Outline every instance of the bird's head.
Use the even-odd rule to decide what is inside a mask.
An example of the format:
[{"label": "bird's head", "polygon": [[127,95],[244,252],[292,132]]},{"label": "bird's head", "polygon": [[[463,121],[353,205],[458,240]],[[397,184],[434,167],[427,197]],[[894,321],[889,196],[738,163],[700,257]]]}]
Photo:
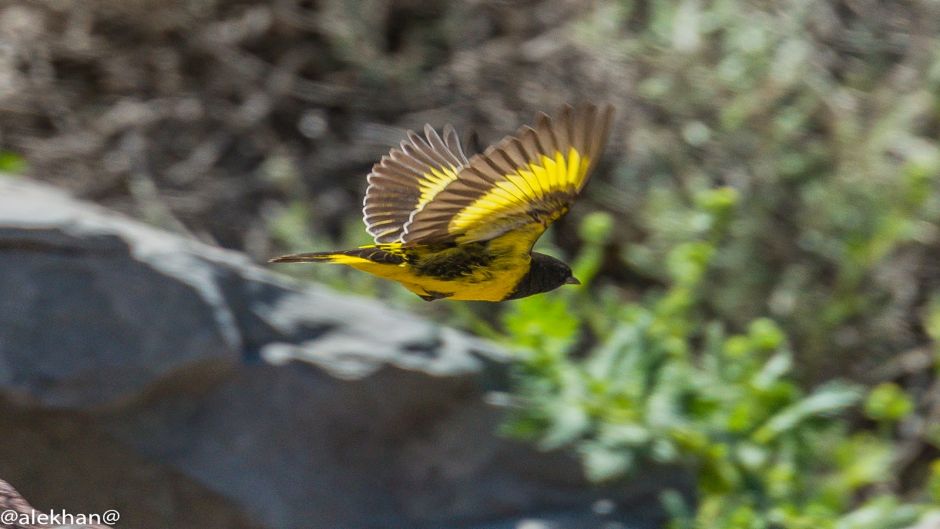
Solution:
[{"label": "bird's head", "polygon": [[506,299],[516,299],[526,297],[531,295],[550,291],[567,284],[579,285],[580,281],[572,275],[572,270],[567,264],[560,260],[544,254],[533,252],[529,271],[520,281],[510,295]]}]

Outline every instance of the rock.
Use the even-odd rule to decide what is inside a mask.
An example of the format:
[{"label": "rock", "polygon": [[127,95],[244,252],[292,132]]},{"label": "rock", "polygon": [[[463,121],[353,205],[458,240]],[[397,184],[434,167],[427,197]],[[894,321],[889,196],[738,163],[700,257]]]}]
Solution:
[{"label": "rock", "polygon": [[7,482],[0,480],[0,510],[3,514],[0,518],[0,527],[7,529],[31,529],[39,527],[50,529],[107,529],[108,525],[81,523],[77,525],[71,524],[76,518],[70,518],[68,527],[58,524],[55,517],[58,513],[44,513],[35,509]]},{"label": "rock", "polygon": [[267,526],[254,522],[239,506],[167,465],[150,460],[119,442],[101,428],[95,417],[69,410],[60,411],[25,409],[0,401],[0,476],[14,484],[40,511],[79,514],[101,514],[112,508],[122,515],[116,526],[125,529],[156,527],[191,528],[262,529]]},{"label": "rock", "polygon": [[[544,453],[494,434],[502,419],[502,409],[486,403],[486,393],[506,386],[508,359],[491,344],[364,299],[292,282],[254,265],[241,255],[156,230],[28,181],[0,178],[0,398],[0,475],[16,484],[44,508],[120,510],[122,527],[369,528],[522,527],[536,523],[551,529],[605,527],[657,527],[662,521],[655,496],[666,486],[682,486],[683,480],[667,469],[650,469],[642,481],[595,489],[584,482],[578,464],[565,453]],[[596,515],[591,505],[607,497],[619,508]]]},{"label": "rock", "polygon": [[924,515],[923,519],[919,521],[916,525],[912,526],[907,529],[940,529],[940,512],[932,512]]}]

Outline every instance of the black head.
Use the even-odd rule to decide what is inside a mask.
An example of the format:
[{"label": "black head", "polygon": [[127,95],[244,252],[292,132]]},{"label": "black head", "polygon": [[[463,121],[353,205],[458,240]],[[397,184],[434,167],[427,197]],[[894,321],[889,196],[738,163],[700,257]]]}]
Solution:
[{"label": "black head", "polygon": [[570,267],[562,261],[550,256],[533,252],[530,268],[526,275],[521,279],[510,295],[505,298],[507,300],[516,299],[553,290],[565,284],[581,284],[573,275]]}]

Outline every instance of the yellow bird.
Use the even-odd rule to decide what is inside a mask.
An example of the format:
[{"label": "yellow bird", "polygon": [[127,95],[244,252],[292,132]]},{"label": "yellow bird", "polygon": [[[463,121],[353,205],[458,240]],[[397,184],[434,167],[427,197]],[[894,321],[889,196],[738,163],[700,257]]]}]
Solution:
[{"label": "yellow bird", "polygon": [[413,131],[372,168],[364,201],[364,221],[376,244],[351,250],[286,255],[270,260],[275,263],[314,262],[343,264],[397,282],[427,301],[439,299],[497,301],[516,299],[552,290],[564,284],[579,284],[568,265],[558,259],[532,251],[533,245],[550,224],[565,214],[586,183],[605,145],[614,109],[608,105],[583,104],[575,108],[566,105],[555,120],[540,112],[534,126],[525,126],[468,160],[452,125],[444,126],[442,138],[430,125],[425,126],[423,138]]}]

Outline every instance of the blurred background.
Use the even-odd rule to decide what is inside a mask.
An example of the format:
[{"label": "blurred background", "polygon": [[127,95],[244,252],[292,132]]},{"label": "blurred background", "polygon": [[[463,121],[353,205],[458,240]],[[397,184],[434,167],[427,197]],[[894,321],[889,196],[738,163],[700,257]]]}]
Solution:
[{"label": "blurred background", "polygon": [[940,502],[940,4],[932,1],[558,0],[349,0],[7,1],[0,3],[0,170],[42,181],[161,228],[246,254],[259,263],[278,253],[330,249],[369,242],[359,212],[369,168],[411,129],[453,123],[471,152],[564,103],[588,100],[614,103],[618,112],[607,152],[580,202],[539,242],[542,250],[568,259],[586,286],[501,305],[422,302],[400,287],[330,267],[278,269],[467,330],[519,351],[503,434],[576,455],[590,481],[637,480],[636,468],[649,462],[680,466],[694,475],[694,497],[665,490],[660,498],[673,528],[883,528],[912,526]]}]

